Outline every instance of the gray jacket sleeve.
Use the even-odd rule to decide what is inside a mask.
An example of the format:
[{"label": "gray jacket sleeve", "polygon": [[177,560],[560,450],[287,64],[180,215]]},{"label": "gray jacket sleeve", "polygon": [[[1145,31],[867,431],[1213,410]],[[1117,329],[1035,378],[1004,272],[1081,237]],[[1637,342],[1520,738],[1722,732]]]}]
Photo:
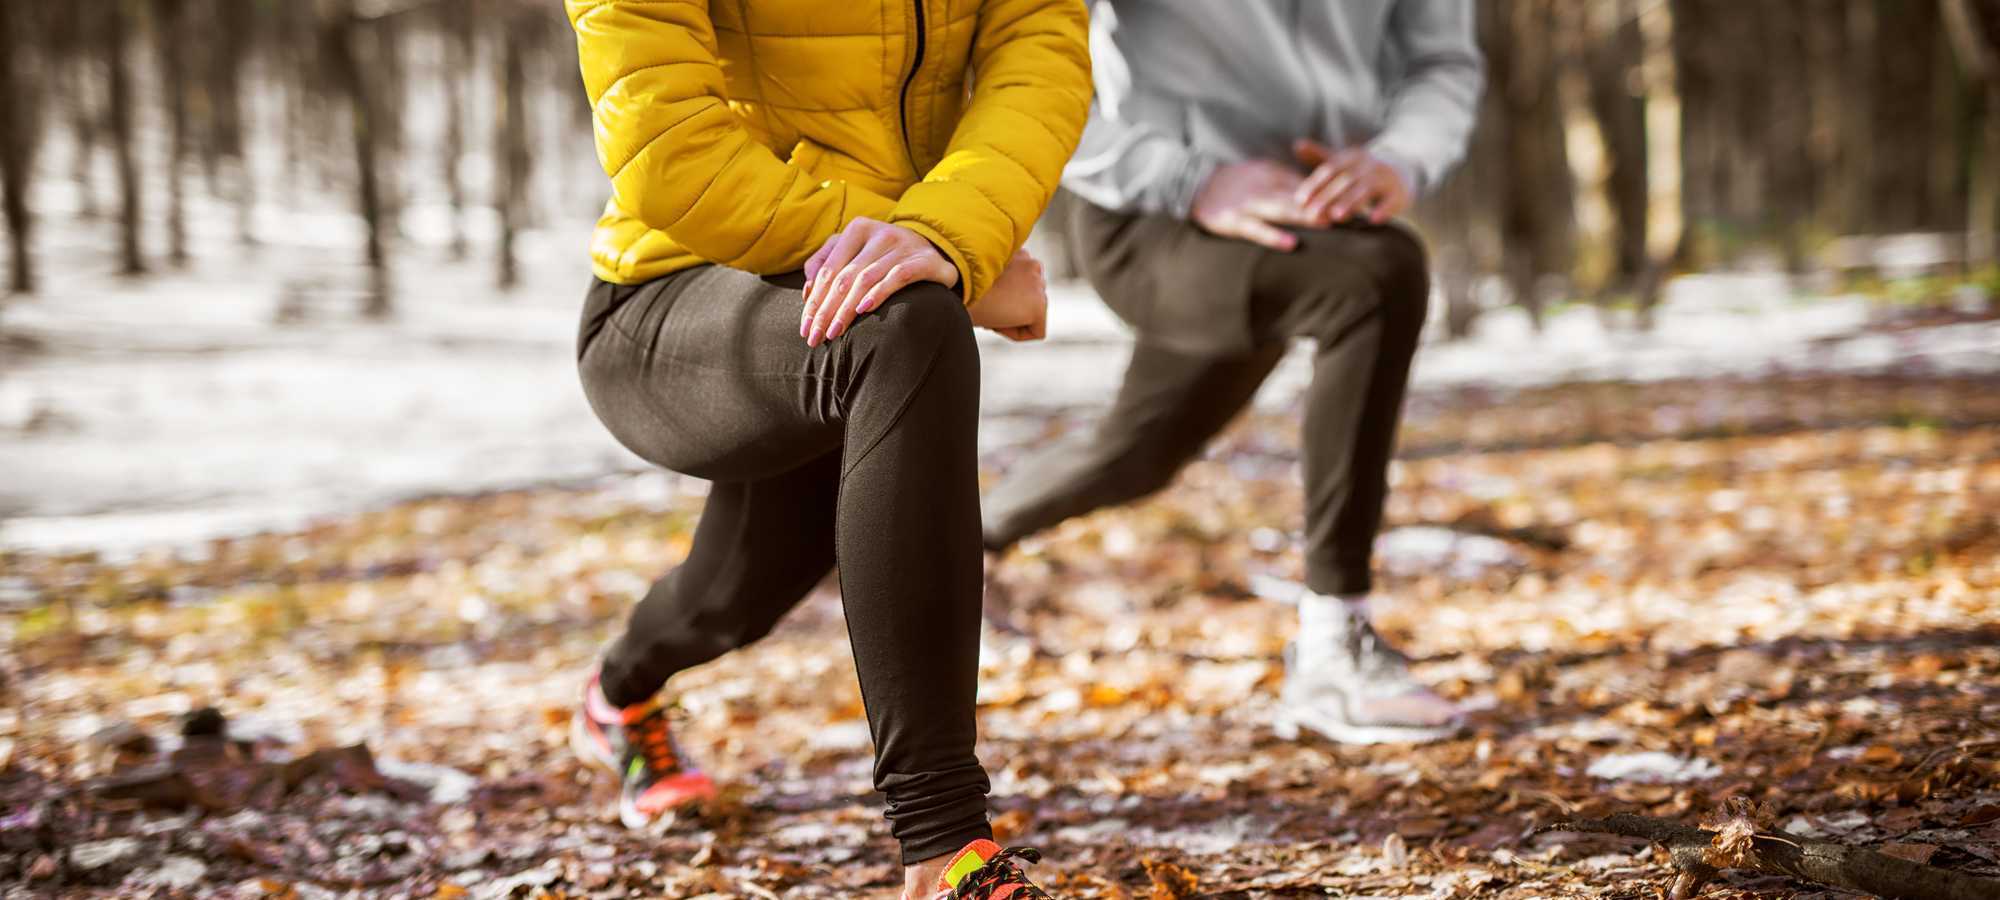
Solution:
[{"label": "gray jacket sleeve", "polygon": [[1107,0],[1092,2],[1090,48],[1095,91],[1085,131],[1063,175],[1064,186],[1092,204],[1114,212],[1160,214],[1187,219],[1195,193],[1220,161],[1201,153],[1178,136],[1129,114],[1121,115],[1121,105],[1132,101],[1134,77],[1131,64],[1122,56],[1111,35],[1117,24],[1118,8]]},{"label": "gray jacket sleeve", "polygon": [[1390,55],[1400,67],[1400,75],[1391,81],[1383,128],[1369,144],[1369,149],[1411,177],[1413,192],[1421,195],[1435,188],[1463,155],[1476,120],[1478,103],[1484,80],[1484,63],[1477,46],[1474,26],[1476,13],[1472,0],[1398,0],[1389,24]]},{"label": "gray jacket sleeve", "polygon": [[1187,219],[1196,193],[1219,163],[1176,137],[1146,123],[1119,120],[1094,102],[1081,142],[1064,172],[1063,185],[1094,205],[1117,213],[1160,214]]}]

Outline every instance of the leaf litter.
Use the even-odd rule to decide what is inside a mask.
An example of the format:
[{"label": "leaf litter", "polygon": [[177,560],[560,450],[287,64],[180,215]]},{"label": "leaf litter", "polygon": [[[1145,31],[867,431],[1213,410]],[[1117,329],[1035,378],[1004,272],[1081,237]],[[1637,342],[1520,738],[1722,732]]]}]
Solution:
[{"label": "leaf litter", "polygon": [[[1014,551],[998,574],[1019,634],[989,633],[982,664],[980,754],[993,774],[996,823],[1006,840],[1044,849],[1038,879],[1066,897],[1657,896],[1677,880],[1665,853],[1629,838],[1534,831],[1553,820],[1632,813],[1712,828],[1721,863],[1757,831],[1841,841],[1968,874],[2000,874],[2000,384],[1984,378],[1912,373],[1440,391],[1413,398],[1383,547],[1416,562],[1383,566],[1384,626],[1417,660],[1416,672],[1474,711],[1465,736],[1420,747],[1283,743],[1267,729],[1293,610],[1260,598],[1301,577],[1296,416],[1252,415],[1155,499],[1066,524]],[[896,888],[836,594],[825,585],[759,646],[675,679],[686,747],[728,787],[715,803],[644,835],[617,826],[611,784],[570,757],[563,733],[578,680],[649,580],[682,557],[704,493],[693,481],[637,492],[627,477],[592,486],[431,498],[273,534],[124,557],[7,552],[0,627],[10,647],[0,678],[0,883],[33,896],[892,897]],[[1704,897],[1818,896],[1810,882],[1729,873]],[[1607,760],[1637,760],[1672,777],[1602,777]]]}]

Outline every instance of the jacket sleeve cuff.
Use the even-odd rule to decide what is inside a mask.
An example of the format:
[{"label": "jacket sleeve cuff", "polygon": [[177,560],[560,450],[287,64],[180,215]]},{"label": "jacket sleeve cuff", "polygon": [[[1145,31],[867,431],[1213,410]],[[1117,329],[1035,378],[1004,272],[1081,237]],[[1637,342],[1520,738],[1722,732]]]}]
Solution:
[{"label": "jacket sleeve cuff", "polygon": [[1191,220],[1193,203],[1201,188],[1220,165],[1219,160],[1206,154],[1190,149],[1178,169],[1164,185],[1163,198],[1168,214],[1182,221]]},{"label": "jacket sleeve cuff", "polygon": [[968,309],[980,299],[974,291],[974,273],[964,253],[947,237],[921,220],[909,218],[900,218],[889,220],[894,224],[912,231],[925,238],[941,252],[960,274],[956,288]]},{"label": "jacket sleeve cuff", "polygon": [[1402,178],[1413,199],[1419,199],[1426,195],[1430,187],[1422,169],[1410,155],[1398,149],[1388,141],[1379,139],[1367,145],[1369,152],[1388,165]]}]

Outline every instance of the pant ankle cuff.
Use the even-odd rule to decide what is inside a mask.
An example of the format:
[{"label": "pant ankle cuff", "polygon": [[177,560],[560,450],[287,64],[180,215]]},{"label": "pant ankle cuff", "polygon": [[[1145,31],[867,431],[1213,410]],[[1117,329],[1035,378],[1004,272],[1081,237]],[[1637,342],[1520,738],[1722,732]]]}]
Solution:
[{"label": "pant ankle cuff", "polygon": [[976,824],[968,823],[961,827],[901,844],[901,864],[907,866],[938,857],[956,853],[967,845],[977,840],[993,840],[993,834],[990,824],[982,817]]},{"label": "pant ankle cuff", "polygon": [[1316,593],[1330,595],[1365,594],[1373,590],[1371,573],[1366,568],[1356,569],[1352,567],[1322,567],[1309,565],[1306,581],[1307,587]]},{"label": "pant ankle cuff", "polygon": [[649,687],[634,678],[630,671],[607,662],[599,669],[599,688],[605,698],[612,706],[621,708],[645,702],[658,692],[663,684],[654,684]]}]

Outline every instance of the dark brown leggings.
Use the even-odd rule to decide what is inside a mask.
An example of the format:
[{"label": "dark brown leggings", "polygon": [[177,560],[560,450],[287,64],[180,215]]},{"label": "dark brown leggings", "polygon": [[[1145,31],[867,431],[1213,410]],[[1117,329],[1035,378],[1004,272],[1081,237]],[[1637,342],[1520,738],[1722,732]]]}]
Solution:
[{"label": "dark brown leggings", "polygon": [[980,366],[968,316],[955,293],[931,283],[904,289],[833,341],[809,349],[797,333],[802,303],[799,275],[767,278],[707,265],[632,287],[597,282],[589,291],[579,345],[582,386],[598,416],[624,445],[656,465],[714,482],[687,560],[648,591],[603,662],[602,681],[608,700],[623,706],[652,696],[672,675],[760,639],[838,563],[844,608],[876,756],[874,779],[906,863],[945,854],[991,834],[986,817],[987,777],[974,755],[981,566],[976,453]]}]

